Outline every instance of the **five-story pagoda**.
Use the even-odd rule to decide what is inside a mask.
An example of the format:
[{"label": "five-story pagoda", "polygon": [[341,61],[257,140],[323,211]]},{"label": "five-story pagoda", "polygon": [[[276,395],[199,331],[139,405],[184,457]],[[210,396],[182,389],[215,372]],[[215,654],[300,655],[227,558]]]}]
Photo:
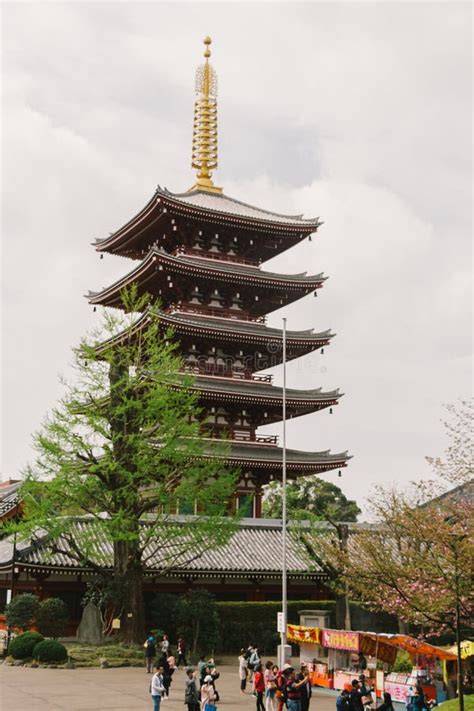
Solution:
[{"label": "five-story pagoda", "polygon": [[[185,193],[172,193],[159,186],[148,204],[122,228],[94,245],[98,251],[124,256],[136,261],[136,266],[120,280],[99,292],[89,294],[90,304],[122,308],[121,291],[134,283],[140,293],[148,292],[162,304],[160,322],[164,328],[172,327],[179,342],[185,369],[195,374],[194,387],[198,389],[206,415],[203,425],[203,437],[225,438],[230,442],[229,462],[243,472],[236,493],[236,505],[255,517],[261,517],[262,486],[271,480],[281,478],[283,454],[275,436],[258,436],[256,428],[282,420],[282,389],[272,385],[272,376],[259,372],[282,362],[282,330],[266,326],[266,315],[322,287],[325,279],[323,275],[273,273],[262,268],[262,264],[316,232],[320,224],[318,220],[278,214],[257,208],[229,197],[212,182],[212,174],[217,166],[217,77],[209,61],[211,39],[205,38],[205,62],[197,69],[192,164],[198,171],[196,184]],[[287,473],[292,477],[346,467],[347,453],[314,452],[287,450]],[[319,388],[314,390],[287,390],[286,411],[290,418],[337,405],[339,391],[324,392]],[[332,335],[330,331],[316,332],[312,330],[286,332],[287,359],[293,359],[329,345]],[[147,313],[134,324],[137,330],[146,327]]]}]

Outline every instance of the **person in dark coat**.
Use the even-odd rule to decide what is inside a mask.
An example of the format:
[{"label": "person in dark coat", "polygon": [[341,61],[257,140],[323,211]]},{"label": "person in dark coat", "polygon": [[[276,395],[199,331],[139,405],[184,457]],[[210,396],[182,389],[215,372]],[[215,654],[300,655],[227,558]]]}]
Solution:
[{"label": "person in dark coat", "polygon": [[159,665],[163,667],[163,686],[165,690],[163,696],[169,697],[169,692],[171,681],[171,676],[172,676],[169,664],[165,653],[163,653],[159,660]]},{"label": "person in dark coat", "polygon": [[352,711],[350,696],[350,692],[346,689],[343,689],[340,694],[337,698],[336,703],[336,711]]},{"label": "person in dark coat", "polygon": [[360,687],[359,680],[353,679],[351,683],[352,689],[350,693],[350,699],[352,711],[364,711],[364,706],[362,702],[362,695]]},{"label": "person in dark coat", "polygon": [[154,660],[156,656],[156,641],[154,636],[150,634],[147,638],[144,644],[145,652],[145,661],[146,669],[147,673],[152,673],[153,669]]},{"label": "person in dark coat", "polygon": [[394,711],[391,694],[387,692],[383,692],[383,703],[378,707],[378,711]]},{"label": "person in dark coat", "polygon": [[177,644],[177,658],[176,667],[179,668],[181,661],[182,661],[185,668],[187,664],[186,657],[186,644],[183,638],[179,638]]},{"label": "person in dark coat", "polygon": [[310,704],[310,700],[312,696],[312,687],[310,679],[308,673],[306,665],[301,665],[301,671],[297,676],[298,681],[305,679],[306,683],[302,685],[300,690],[301,694],[300,703],[300,711],[309,711]]},{"label": "person in dark coat", "polygon": [[188,707],[188,711],[200,711],[199,694],[196,684],[196,673],[191,669],[186,670],[185,691],[185,695],[184,702]]}]

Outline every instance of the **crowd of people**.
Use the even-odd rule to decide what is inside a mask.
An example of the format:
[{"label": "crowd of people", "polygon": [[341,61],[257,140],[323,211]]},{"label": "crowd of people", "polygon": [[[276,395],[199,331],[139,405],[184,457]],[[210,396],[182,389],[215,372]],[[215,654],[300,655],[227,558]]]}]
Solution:
[{"label": "crowd of people", "polygon": [[[146,672],[151,673],[155,669],[150,685],[154,711],[159,711],[162,702],[169,698],[173,675],[182,663],[186,674],[184,694],[184,703],[189,711],[217,711],[217,704],[220,699],[216,683],[220,675],[213,660],[201,656],[195,669],[187,666],[185,639],[178,638],[175,657],[166,633],[159,642],[151,633],[144,643]],[[263,662],[259,648],[255,644],[241,649],[238,659],[238,673],[241,694],[251,693],[255,698],[256,711],[309,711],[312,694],[312,686],[307,666],[302,663],[298,670],[286,662],[281,668],[270,660]],[[367,683],[366,676],[362,673],[342,690],[336,701],[336,711],[367,711],[373,704],[373,690]],[[410,692],[407,702],[407,711],[423,711],[431,709],[433,704],[425,698],[422,686],[419,682]],[[394,711],[391,695],[385,691],[379,711]]]},{"label": "crowd of people", "polygon": [[220,675],[216,668],[213,659],[206,660],[204,656],[201,656],[196,669],[187,666],[186,652],[187,648],[185,640],[178,638],[175,657],[168,638],[165,633],[160,641],[151,633],[144,642],[146,673],[153,673],[149,689],[153,702],[153,711],[159,711],[162,702],[169,698],[173,675],[182,663],[186,673],[184,697],[184,704],[187,705],[188,711],[214,711],[219,697],[216,682]]},{"label": "crowd of people", "polygon": [[281,669],[270,660],[263,664],[260,651],[256,645],[250,645],[247,649],[242,648],[238,660],[239,668],[240,690],[244,695],[248,684],[256,700],[256,711],[309,711],[312,687],[307,668],[303,663],[297,671],[289,664],[284,664]]}]

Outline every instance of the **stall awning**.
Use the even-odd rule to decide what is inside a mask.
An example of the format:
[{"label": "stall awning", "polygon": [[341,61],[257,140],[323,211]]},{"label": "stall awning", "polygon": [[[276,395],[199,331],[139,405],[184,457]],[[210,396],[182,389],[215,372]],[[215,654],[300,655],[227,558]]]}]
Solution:
[{"label": "stall awning", "polygon": [[429,657],[435,657],[439,659],[450,660],[455,660],[457,656],[450,652],[434,645],[428,643],[411,637],[407,635],[396,634],[398,635],[379,634],[378,637],[389,644],[406,651],[412,655],[421,655]]},{"label": "stall awning", "polygon": [[[288,640],[297,643],[315,643],[327,648],[357,652],[361,651],[365,654],[375,656],[379,659],[390,663],[394,662],[397,649],[403,649],[413,656],[417,655],[437,658],[443,660],[455,660],[457,656],[453,652],[406,635],[398,634],[380,634],[369,632],[359,632],[343,630],[322,629],[313,627],[307,627],[292,625],[287,625]],[[469,643],[474,647],[473,642]]]}]

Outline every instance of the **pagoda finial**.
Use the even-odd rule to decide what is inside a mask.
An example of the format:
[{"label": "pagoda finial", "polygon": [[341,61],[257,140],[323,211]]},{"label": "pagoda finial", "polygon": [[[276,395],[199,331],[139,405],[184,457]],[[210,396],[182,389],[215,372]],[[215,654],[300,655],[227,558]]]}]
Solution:
[{"label": "pagoda finial", "polygon": [[216,187],[212,180],[212,171],[217,168],[218,162],[217,139],[217,75],[209,61],[211,55],[210,46],[212,42],[211,38],[207,36],[204,40],[205,49],[204,53],[205,63],[199,66],[196,71],[195,88],[197,97],[195,101],[192,153],[192,167],[198,170],[196,183],[190,190],[200,190],[217,193],[222,193],[222,188]]}]

